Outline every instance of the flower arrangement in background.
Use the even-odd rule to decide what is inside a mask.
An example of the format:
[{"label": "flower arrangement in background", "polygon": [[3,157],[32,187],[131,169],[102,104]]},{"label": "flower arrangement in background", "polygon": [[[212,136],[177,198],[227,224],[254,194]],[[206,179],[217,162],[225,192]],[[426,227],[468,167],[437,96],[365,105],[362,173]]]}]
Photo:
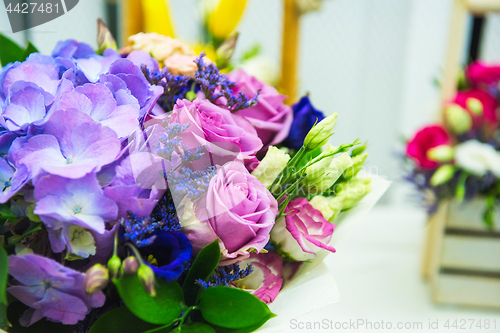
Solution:
[{"label": "flower arrangement in background", "polygon": [[406,159],[410,164],[408,179],[416,185],[418,190],[424,193],[430,212],[435,211],[440,202],[445,199],[454,198],[459,202],[477,197],[485,198],[485,207],[483,219],[487,227],[493,227],[494,221],[494,208],[500,198],[500,133],[499,129],[500,119],[499,111],[500,85],[500,65],[488,65],[481,62],[477,62],[470,65],[465,72],[466,81],[454,98],[448,101],[444,107],[444,123],[427,126],[418,131],[412,139],[407,142],[406,149]]},{"label": "flower arrangement in background", "polygon": [[133,48],[119,51],[104,24],[100,24],[97,54],[89,45],[72,40],[59,42],[50,56],[39,54],[31,44],[25,51],[2,36],[0,87],[1,126],[0,137],[0,175],[4,185],[0,198],[0,327],[8,327],[8,319],[17,333],[27,327],[41,331],[98,332],[195,331],[204,332],[225,331],[252,332],[275,316],[266,305],[274,301],[286,280],[283,270],[315,258],[320,251],[336,252],[330,243],[338,216],[357,205],[370,190],[370,179],[357,176],[368,155],[358,141],[337,146],[328,145],[338,114],[324,117],[306,97],[292,107],[283,104],[284,96],[240,69],[225,75],[203,53],[198,56],[177,40],[151,35],[135,36]]}]

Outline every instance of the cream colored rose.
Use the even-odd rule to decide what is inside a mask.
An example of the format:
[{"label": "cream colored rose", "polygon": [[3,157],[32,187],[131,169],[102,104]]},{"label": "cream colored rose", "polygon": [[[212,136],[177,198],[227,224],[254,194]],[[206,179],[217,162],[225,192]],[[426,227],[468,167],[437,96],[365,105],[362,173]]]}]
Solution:
[{"label": "cream colored rose", "polygon": [[142,50],[149,53],[160,62],[164,61],[168,58],[176,54],[191,56],[195,56],[195,51],[179,40],[166,36],[155,33],[140,33],[129,37],[129,41],[132,45],[131,46],[132,50]]},{"label": "cream colored rose", "polygon": [[[168,68],[171,73],[175,75],[182,75],[189,76],[194,78],[197,68],[197,66],[195,62],[196,56],[183,55],[179,54],[174,54],[166,59],[164,62],[164,66]],[[206,63],[209,61],[205,57],[204,62]]]}]

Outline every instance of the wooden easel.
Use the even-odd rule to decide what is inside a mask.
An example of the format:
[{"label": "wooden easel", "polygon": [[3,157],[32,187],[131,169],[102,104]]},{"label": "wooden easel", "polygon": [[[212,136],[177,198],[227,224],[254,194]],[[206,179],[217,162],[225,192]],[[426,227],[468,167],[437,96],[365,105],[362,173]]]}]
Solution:
[{"label": "wooden easel", "polygon": [[[461,62],[461,57],[465,46],[466,34],[467,17],[469,13],[477,15],[484,15],[491,12],[500,12],[500,0],[454,0],[451,19],[449,36],[442,87],[441,99],[442,105],[447,101],[454,97],[457,91],[457,84]],[[425,242],[422,267],[422,276],[431,283],[432,292],[434,301],[439,302],[449,302],[438,292],[441,286],[439,279],[441,268],[441,260],[443,256],[443,242],[445,238],[445,230],[449,221],[451,202],[446,202],[441,204],[438,211],[429,218]],[[468,303],[470,305],[482,305],[475,301]]]}]

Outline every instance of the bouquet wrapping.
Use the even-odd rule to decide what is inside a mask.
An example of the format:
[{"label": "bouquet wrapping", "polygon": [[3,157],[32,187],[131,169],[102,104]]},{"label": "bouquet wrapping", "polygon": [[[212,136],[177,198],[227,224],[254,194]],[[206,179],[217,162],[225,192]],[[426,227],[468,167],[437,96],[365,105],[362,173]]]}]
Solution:
[{"label": "bouquet wrapping", "polygon": [[[307,96],[291,108],[283,103],[286,98],[275,89],[238,69],[223,75],[216,59],[207,59],[176,39],[150,34],[133,35],[130,46],[118,51],[108,30],[100,24],[98,51],[74,40],[60,41],[50,55],[41,55],[30,44],[25,51],[9,43],[10,56],[20,50],[18,58],[0,57],[3,66],[0,76],[0,153],[0,175],[4,185],[0,198],[0,283],[0,326],[17,331],[120,332],[186,331],[207,332],[253,332],[273,317],[300,314],[289,307],[299,299],[309,299],[311,303],[300,310],[304,313],[339,299],[333,280],[324,268],[314,269],[378,200],[389,184],[383,179],[360,174],[368,153],[358,141],[337,146],[328,145],[338,114],[326,117],[313,107]],[[323,295],[313,301],[311,295]]]}]

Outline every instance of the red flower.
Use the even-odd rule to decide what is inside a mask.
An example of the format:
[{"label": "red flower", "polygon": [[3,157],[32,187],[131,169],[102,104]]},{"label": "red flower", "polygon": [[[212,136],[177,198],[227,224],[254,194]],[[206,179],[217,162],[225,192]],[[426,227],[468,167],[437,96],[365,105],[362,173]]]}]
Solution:
[{"label": "red flower", "polygon": [[467,102],[468,98],[474,98],[478,100],[482,103],[483,107],[483,115],[482,117],[486,123],[489,123],[495,126],[499,123],[499,118],[497,110],[498,106],[498,102],[493,96],[486,92],[478,89],[473,89],[466,91],[458,92],[453,102],[459,105],[470,112],[471,115],[474,120],[475,125],[477,125],[477,121],[478,119],[471,110],[468,109]]},{"label": "red flower", "polygon": [[433,161],[428,158],[427,155],[428,150],[437,146],[450,144],[451,141],[449,135],[443,127],[439,125],[434,125],[425,127],[416,133],[415,137],[407,144],[406,154],[416,162],[420,167],[428,169],[433,169],[438,167],[438,162]]},{"label": "red flower", "polygon": [[500,65],[490,66],[485,64],[481,62],[476,62],[467,67],[466,75],[470,83],[474,85],[477,85],[482,83],[488,85],[495,83],[500,81]]}]

